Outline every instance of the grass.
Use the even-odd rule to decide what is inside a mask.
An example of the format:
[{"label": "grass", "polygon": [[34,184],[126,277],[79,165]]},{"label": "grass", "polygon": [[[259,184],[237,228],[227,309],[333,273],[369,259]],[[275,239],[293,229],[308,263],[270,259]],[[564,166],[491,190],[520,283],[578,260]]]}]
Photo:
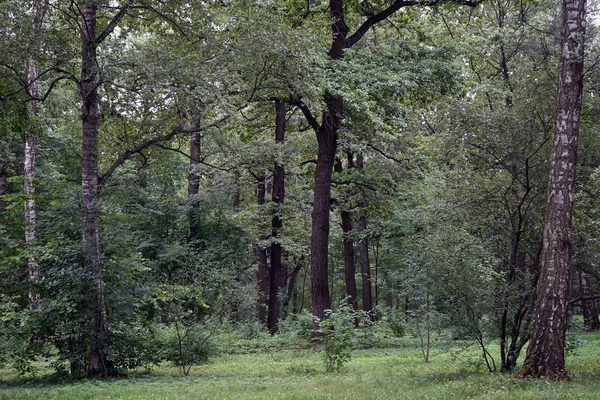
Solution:
[{"label": "grass", "polygon": [[38,377],[25,379],[8,370],[0,370],[0,399],[249,399],[600,399],[600,333],[580,333],[575,336],[579,347],[566,358],[572,382],[548,382],[544,380],[517,380],[510,375],[490,374],[478,360],[478,349],[473,347],[461,348],[458,342],[445,349],[434,351],[430,363],[424,365],[418,348],[413,345],[382,349],[357,350],[340,373],[324,373],[323,355],[313,350],[300,350],[266,351],[249,354],[225,354],[204,365],[193,367],[190,376],[183,378],[175,367],[163,366],[148,373],[134,372],[122,379],[67,382],[56,382],[48,369],[41,369]]}]

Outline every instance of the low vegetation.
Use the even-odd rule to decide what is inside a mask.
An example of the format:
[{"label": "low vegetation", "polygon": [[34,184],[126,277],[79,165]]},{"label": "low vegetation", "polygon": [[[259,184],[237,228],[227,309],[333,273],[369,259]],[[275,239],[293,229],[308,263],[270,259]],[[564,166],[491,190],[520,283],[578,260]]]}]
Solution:
[{"label": "low vegetation", "polygon": [[[205,363],[193,367],[188,376],[182,376],[180,368],[171,364],[162,364],[151,369],[139,369],[122,378],[84,381],[57,377],[46,363],[38,362],[36,376],[20,377],[12,370],[5,368],[0,372],[0,399],[243,399],[411,399],[418,398],[441,399],[447,398],[508,399],[576,399],[595,398],[600,390],[600,333],[581,331],[569,335],[570,350],[567,361],[571,382],[551,382],[544,380],[516,380],[512,374],[489,373],[481,358],[481,350],[469,342],[449,338],[442,335],[431,352],[430,363],[424,363],[417,339],[413,337],[394,338],[383,325],[371,330],[378,347],[370,347],[373,343],[359,343],[360,335],[355,335],[354,350],[350,359],[334,372],[327,372],[322,348],[298,337],[292,340],[290,335],[283,341],[285,333],[272,338],[266,333],[248,328],[229,330],[225,329],[213,339],[213,346],[218,354]],[[237,346],[224,345],[229,340]]]}]

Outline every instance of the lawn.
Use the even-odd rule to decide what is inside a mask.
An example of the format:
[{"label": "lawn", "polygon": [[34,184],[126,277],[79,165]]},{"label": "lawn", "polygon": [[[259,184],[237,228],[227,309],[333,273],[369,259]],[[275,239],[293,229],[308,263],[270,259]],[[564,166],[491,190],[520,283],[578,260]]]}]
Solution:
[{"label": "lawn", "polygon": [[342,371],[326,373],[323,364],[323,355],[314,349],[268,351],[240,354],[226,354],[213,358],[210,363],[193,367],[189,376],[183,378],[177,368],[165,365],[148,372],[133,372],[126,378],[106,380],[59,382],[43,366],[36,378],[20,378],[8,369],[0,370],[0,399],[317,399],[589,399],[600,398],[600,333],[580,333],[575,335],[576,349],[570,353],[567,359],[571,382],[548,382],[544,380],[520,380],[498,373],[491,374],[478,360],[476,348],[467,348],[458,342],[434,351],[430,363],[424,365],[418,347],[408,340],[398,347],[356,350]]}]

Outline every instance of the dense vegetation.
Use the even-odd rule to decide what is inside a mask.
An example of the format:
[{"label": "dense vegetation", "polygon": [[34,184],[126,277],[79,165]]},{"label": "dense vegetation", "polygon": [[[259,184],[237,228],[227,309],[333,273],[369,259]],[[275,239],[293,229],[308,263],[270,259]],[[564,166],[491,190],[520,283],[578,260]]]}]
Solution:
[{"label": "dense vegetation", "polygon": [[[567,36],[568,30],[585,24],[585,1],[565,1],[564,7],[580,7],[577,23],[561,19],[560,4],[545,0],[365,1],[319,0],[215,1],[143,0],[104,1],[0,0],[0,362],[23,375],[54,369],[54,377],[109,377],[171,362],[184,376],[216,354],[252,351],[243,339],[277,344],[270,356],[288,358],[283,373],[231,369],[236,376],[274,375],[275,385],[290,385],[294,375],[311,385],[319,370],[311,353],[301,353],[308,361],[299,362],[283,348],[315,346],[325,354],[325,370],[349,372],[366,381],[353,395],[360,397],[380,379],[426,379],[471,371],[468,362],[425,367],[434,353],[443,358],[467,345],[487,372],[517,372],[529,343],[549,342],[544,349],[531,345],[522,375],[564,379],[565,333],[572,314],[582,314],[585,329],[598,330],[600,155],[596,25],[590,21],[584,36]],[[523,385],[507,377],[487,378],[476,374],[474,385]],[[575,381],[591,379],[582,364],[579,359],[571,371]],[[402,366],[392,378],[381,368],[397,361]],[[372,347],[378,350],[357,352],[358,361],[351,361],[352,349]],[[226,368],[227,356],[204,370]],[[585,353],[597,336],[584,333]],[[541,368],[548,356],[557,366]],[[236,354],[236,364],[250,360]],[[462,388],[464,395],[481,395]]]}]

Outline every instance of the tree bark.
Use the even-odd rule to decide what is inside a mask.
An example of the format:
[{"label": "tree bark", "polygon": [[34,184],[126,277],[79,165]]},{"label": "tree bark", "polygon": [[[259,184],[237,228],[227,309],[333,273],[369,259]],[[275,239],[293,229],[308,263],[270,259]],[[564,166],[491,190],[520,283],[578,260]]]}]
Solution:
[{"label": "tree bark", "polygon": [[[359,243],[360,249],[361,279],[362,287],[361,286],[362,300],[362,308],[364,312],[368,313],[371,319],[374,320],[372,296],[371,271],[370,268],[369,247],[368,238],[364,235],[367,228],[367,219],[365,211],[363,210],[358,222],[361,238]],[[357,154],[357,168],[360,174],[363,172],[364,159],[362,153]],[[363,199],[363,207],[365,207],[368,202],[366,195]]]},{"label": "tree bark", "polygon": [[197,168],[200,164],[201,146],[201,134],[197,117],[193,116],[192,115],[190,129],[192,132],[190,135],[190,170],[188,178],[188,198],[190,202],[188,214],[190,232],[189,233],[189,241],[194,242],[198,240],[201,232],[200,219],[200,202],[198,198],[199,190],[199,176],[197,172]]},{"label": "tree bark", "polygon": [[89,377],[108,376],[108,364],[106,342],[106,337],[108,333],[106,309],[104,299],[104,286],[102,274],[102,261],[100,256],[99,219],[100,204],[98,180],[98,159],[99,105],[98,85],[100,79],[97,55],[96,32],[96,17],[97,7],[94,1],[85,1],[82,10],[81,34],[82,40],[82,67],[80,87],[82,102],[82,127],[83,131],[82,160],[83,255],[85,272],[91,277],[90,288],[93,300],[92,310],[93,318],[90,335],[90,355],[88,373]]},{"label": "tree bark", "polygon": [[532,331],[523,368],[519,374],[520,377],[543,377],[553,380],[569,379],[565,367],[565,341],[568,322],[568,305],[572,276],[572,215],[583,83],[583,66],[586,7],[586,0],[563,0],[562,38],[561,43],[562,51],[559,72],[553,143],[544,227],[542,261]]},{"label": "tree bark", "polygon": [[[260,323],[266,326],[267,324],[267,316],[269,292],[269,274],[267,250],[260,242],[255,246],[258,262],[257,280],[258,290],[258,301],[257,305],[258,311],[258,318]],[[257,192],[257,202],[259,205],[263,205],[265,201],[266,186],[265,181],[265,175],[263,171],[258,177]],[[268,239],[263,235],[260,241]]]},{"label": "tree bark", "polygon": [[[272,223],[271,266],[270,271],[269,297],[268,326],[269,331],[274,335],[278,330],[278,326],[280,315],[280,304],[279,293],[284,284],[286,278],[283,272],[282,261],[282,247],[277,238],[280,236],[283,223],[281,216],[281,204],[283,203],[285,195],[285,171],[283,166],[279,162],[275,161],[274,165],[272,195],[273,208]],[[285,139],[286,119],[286,103],[278,99],[275,102],[276,119],[275,130],[275,142],[279,145],[283,145]]]},{"label": "tree bark", "polygon": [[[341,219],[341,224],[343,235],[342,240],[343,248],[344,270],[344,277],[347,297],[349,305],[356,311],[358,309],[357,296],[357,291],[355,275],[355,261],[354,242],[349,236],[353,229],[353,225],[349,211],[342,209],[340,213]],[[342,172],[342,162],[338,159],[334,167],[335,172],[340,173]],[[352,154],[348,153],[348,168],[351,168],[353,164],[352,159]],[[347,204],[342,204],[342,207],[347,206]],[[346,195],[350,194],[347,190]],[[358,323],[357,319],[354,323]]]},{"label": "tree bark", "polygon": [[[26,139],[24,157],[24,176],[25,180],[24,185],[25,200],[24,207],[25,229],[25,240],[26,246],[31,246],[35,243],[36,237],[36,227],[35,186],[34,181],[35,177],[36,137],[34,130],[36,125],[35,122],[38,112],[38,107],[36,101],[29,102],[28,111],[31,122],[30,127],[31,130]],[[39,257],[33,256],[28,259],[28,269],[29,289],[28,298],[29,306],[34,309],[39,307],[40,297],[35,288],[39,280],[40,274],[40,268]],[[30,58],[27,69],[27,82],[31,98],[39,98],[39,87],[38,80],[39,78],[37,56],[37,50],[35,46]],[[33,3],[32,12],[34,31],[36,37],[41,31],[44,11],[43,6],[43,2],[38,0]]]}]

